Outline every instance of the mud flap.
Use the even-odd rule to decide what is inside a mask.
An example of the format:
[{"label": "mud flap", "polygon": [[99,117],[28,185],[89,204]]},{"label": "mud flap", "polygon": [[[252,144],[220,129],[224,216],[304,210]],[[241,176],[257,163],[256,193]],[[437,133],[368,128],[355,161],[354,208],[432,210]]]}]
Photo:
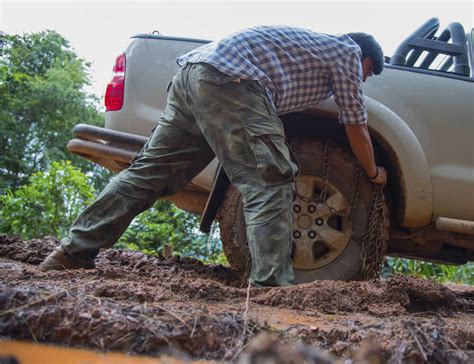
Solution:
[{"label": "mud flap", "polygon": [[225,173],[223,168],[221,164],[219,163],[218,169],[214,183],[210,194],[200,221],[200,231],[205,233],[209,233],[211,228],[212,223],[216,216],[230,183],[229,179]]}]

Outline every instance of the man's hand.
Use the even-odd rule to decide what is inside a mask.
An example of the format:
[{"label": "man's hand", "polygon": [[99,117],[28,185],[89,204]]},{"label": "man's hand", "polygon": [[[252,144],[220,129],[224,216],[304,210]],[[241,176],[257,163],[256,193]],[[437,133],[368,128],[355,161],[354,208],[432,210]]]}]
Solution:
[{"label": "man's hand", "polygon": [[[380,185],[385,185],[387,180],[387,172],[382,166],[376,166],[372,144],[368,129],[366,124],[362,124],[360,125],[345,125],[345,130],[349,140],[352,149],[358,160],[372,183]],[[376,175],[376,177],[372,179],[369,178]]]},{"label": "man's hand", "polygon": [[385,185],[387,181],[387,173],[384,167],[378,166],[377,167],[377,177],[373,179],[369,179],[371,183],[379,185]]}]

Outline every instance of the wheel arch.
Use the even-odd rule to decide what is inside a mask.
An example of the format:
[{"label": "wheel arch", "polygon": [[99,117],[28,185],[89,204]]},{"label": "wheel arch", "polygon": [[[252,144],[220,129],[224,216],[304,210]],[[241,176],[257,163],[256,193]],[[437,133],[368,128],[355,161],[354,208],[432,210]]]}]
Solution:
[{"label": "wheel arch", "polygon": [[[432,185],[428,161],[419,141],[414,133],[401,117],[384,105],[366,95],[365,99],[368,112],[368,122],[377,156],[378,162],[385,166],[390,176],[386,189],[386,193],[393,222],[393,226],[418,227],[427,225],[431,222],[433,210],[433,198]],[[331,99],[320,103],[318,107],[298,113],[282,116],[288,136],[312,136],[323,139],[331,139],[348,146],[348,142],[342,125],[337,122],[338,109],[335,102]],[[319,123],[314,123],[315,119]]]},{"label": "wheel arch", "polygon": [[419,227],[427,225],[431,222],[433,211],[433,194],[430,168],[424,151],[417,137],[408,125],[400,116],[384,105],[369,97],[365,97],[368,111],[368,122],[374,136],[388,154],[391,161],[396,167],[397,179],[403,192],[404,202],[404,210],[401,221],[401,225],[407,227]]}]

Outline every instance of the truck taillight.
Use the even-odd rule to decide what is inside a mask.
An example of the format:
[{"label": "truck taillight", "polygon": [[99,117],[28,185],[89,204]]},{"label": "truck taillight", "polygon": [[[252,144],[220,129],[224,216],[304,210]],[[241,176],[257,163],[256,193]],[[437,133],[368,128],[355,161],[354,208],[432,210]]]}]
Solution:
[{"label": "truck taillight", "polygon": [[113,69],[113,75],[112,80],[108,83],[105,95],[105,100],[106,111],[116,111],[121,109],[123,105],[124,93],[125,76],[126,62],[126,57],[124,53],[123,53],[117,57]]}]

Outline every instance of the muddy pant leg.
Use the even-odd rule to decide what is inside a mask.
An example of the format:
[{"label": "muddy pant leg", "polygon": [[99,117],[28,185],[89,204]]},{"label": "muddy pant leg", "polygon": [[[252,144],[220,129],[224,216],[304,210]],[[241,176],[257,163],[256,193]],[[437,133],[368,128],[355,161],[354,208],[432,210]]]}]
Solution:
[{"label": "muddy pant leg", "polygon": [[120,175],[115,177],[106,187],[92,204],[85,209],[78,217],[71,227],[68,236],[62,239],[62,247],[70,254],[78,258],[87,259],[93,259],[98,253],[100,248],[107,248],[113,245],[121,236],[135,216],[145,209],[150,202],[154,202],[151,198],[145,203],[139,200],[133,199],[121,194],[116,186],[120,185],[120,181],[123,177]]},{"label": "muddy pant leg", "polygon": [[244,200],[244,211],[247,227],[248,244],[252,259],[252,268],[250,278],[252,284],[258,286],[274,286],[289,285],[293,283],[294,276],[291,264],[291,246],[293,214],[292,209],[292,184],[287,184],[272,186],[264,186],[260,188],[256,185],[245,184],[240,186]]},{"label": "muddy pant leg", "polygon": [[290,255],[292,228],[292,187],[297,167],[291,160],[289,149],[285,142],[283,125],[270,104],[264,90],[254,81],[243,80],[238,83],[232,77],[224,75],[209,66],[196,65],[190,76],[189,95],[193,104],[192,109],[198,123],[209,144],[214,151],[231,181],[242,194],[247,231],[247,237],[252,259],[251,282],[255,285],[290,285],[294,279],[293,269],[290,263]]},{"label": "muddy pant leg", "polygon": [[174,194],[180,190],[214,158],[214,154],[191,116],[187,113],[186,106],[182,99],[182,93],[179,86],[180,77],[175,82],[168,99],[168,105],[165,109],[158,126],[142,151],[129,168],[113,178],[94,203],[83,211],[72,226],[68,237],[62,240],[62,246],[68,253],[79,258],[92,259],[98,254],[99,249],[111,247],[123,233],[136,215],[150,207],[158,198]]}]

